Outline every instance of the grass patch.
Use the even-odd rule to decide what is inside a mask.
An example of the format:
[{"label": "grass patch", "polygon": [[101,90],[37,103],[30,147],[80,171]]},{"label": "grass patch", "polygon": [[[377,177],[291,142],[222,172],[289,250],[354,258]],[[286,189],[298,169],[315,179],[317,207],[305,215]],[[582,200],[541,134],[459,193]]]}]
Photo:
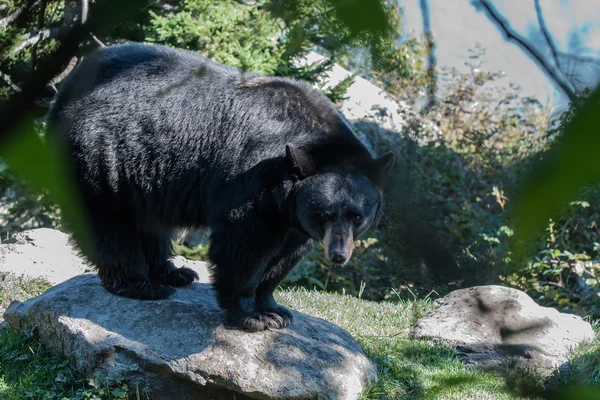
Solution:
[{"label": "grass patch", "polygon": [[[505,399],[537,398],[533,396],[525,397],[515,391],[524,380],[530,384],[539,377],[513,372],[505,376],[474,370],[463,366],[454,351],[424,340],[409,339],[407,335],[408,330],[415,320],[434,309],[431,301],[424,300],[375,303],[346,295],[318,292],[300,288],[278,291],[276,295],[281,302],[298,311],[330,321],[351,333],[377,367],[379,379],[362,395],[361,400],[402,399]],[[27,399],[117,400],[126,398],[127,384],[122,382],[109,386],[98,379],[93,385],[75,370],[68,360],[50,353],[35,339],[7,328],[0,332],[0,400]],[[559,386],[564,392],[560,398],[597,399],[600,386],[600,345],[597,343],[582,347],[575,352],[570,364],[574,374],[569,378],[559,377]],[[41,293],[50,286],[47,282],[2,274],[0,278],[0,306],[6,307],[11,300],[23,300]],[[534,389],[542,390],[542,380],[534,381]],[[596,323],[595,328],[600,338],[600,323]],[[145,393],[137,398],[152,399]],[[581,388],[582,382],[592,387]]]},{"label": "grass patch", "polygon": [[[408,338],[407,331],[414,321],[434,309],[431,302],[422,300],[378,303],[361,300],[355,297],[298,289],[278,291],[277,297],[283,303],[298,311],[327,320],[345,329],[355,338],[378,368],[378,381],[363,394],[361,400],[398,399],[521,399],[525,397],[517,391],[526,384],[529,391],[535,393],[543,390],[543,381],[540,375],[509,371],[503,376],[494,373],[479,371],[465,367],[461,364],[454,350],[445,348],[428,341]],[[576,389],[582,382],[599,387],[600,355],[598,343],[578,349],[571,363],[573,370],[582,372],[560,382],[561,389]],[[564,396],[554,398],[586,398],[564,392]],[[537,398],[533,395],[525,398]],[[587,397],[596,399],[600,397]]]},{"label": "grass patch", "polygon": [[0,322],[4,321],[3,320],[2,316],[11,301],[24,301],[32,297],[34,297],[44,292],[52,285],[43,279],[33,279],[4,272],[0,272]]},{"label": "grass patch", "polygon": [[50,353],[34,338],[26,336],[7,327],[0,335],[0,399],[5,400],[39,399],[82,400],[127,399],[128,386],[122,383],[111,385],[100,384],[96,387],[91,386],[89,381],[77,371],[68,360]]},{"label": "grass patch", "polygon": [[571,376],[565,377],[559,382],[564,386],[574,386],[582,383],[598,389],[597,398],[600,399],[600,320],[590,322],[596,333],[596,342],[579,347],[572,355],[569,365],[573,373]]},{"label": "grass patch", "polygon": [[[126,383],[119,382],[109,385],[103,382],[101,377],[97,377],[92,383],[76,370],[69,360],[51,353],[44,348],[41,343],[34,338],[15,331],[8,326],[0,330],[0,400],[11,400],[35,399],[44,400],[111,400],[126,399],[128,388]],[[8,273],[0,273],[0,322],[2,315],[12,300],[23,301],[42,293],[52,286],[49,282],[39,279],[31,279]],[[138,393],[137,398],[141,400],[148,398]]]}]

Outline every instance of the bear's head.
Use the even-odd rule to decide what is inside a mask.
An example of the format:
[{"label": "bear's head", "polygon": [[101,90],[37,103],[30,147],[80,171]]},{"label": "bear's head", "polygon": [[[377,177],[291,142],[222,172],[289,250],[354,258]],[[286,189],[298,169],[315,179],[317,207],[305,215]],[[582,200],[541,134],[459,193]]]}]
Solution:
[{"label": "bear's head", "polygon": [[328,260],[335,264],[344,265],[350,260],[354,247],[354,242],[377,218],[381,208],[383,183],[394,162],[394,153],[390,152],[378,158],[355,163],[354,165],[321,167],[309,153],[288,144],[286,148],[286,156],[291,162],[297,181],[294,199],[294,219],[299,229],[312,238],[322,243]]}]

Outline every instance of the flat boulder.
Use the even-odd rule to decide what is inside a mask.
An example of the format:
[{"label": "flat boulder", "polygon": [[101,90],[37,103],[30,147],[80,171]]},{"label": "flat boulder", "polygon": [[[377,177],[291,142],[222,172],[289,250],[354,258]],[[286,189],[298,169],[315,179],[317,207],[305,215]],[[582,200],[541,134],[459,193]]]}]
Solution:
[{"label": "flat boulder", "polygon": [[286,329],[254,333],[223,328],[223,313],[217,305],[211,285],[196,282],[188,287],[178,289],[171,299],[155,301],[142,301],[118,297],[105,291],[94,274],[78,276],[51,288],[42,295],[24,302],[13,302],[4,314],[6,321],[18,331],[32,331],[47,347],[68,357],[83,371],[91,377],[99,374],[108,380],[124,379],[149,394],[153,400],[168,399],[356,399],[364,388],[376,377],[375,369],[360,347],[347,332],[329,322],[293,311],[295,322]]},{"label": "flat boulder", "polygon": [[553,308],[539,306],[525,293],[519,290],[500,286],[491,285],[473,287],[454,291],[445,297],[436,301],[437,309],[427,316],[420,318],[412,328],[411,335],[416,338],[428,338],[442,344],[456,348],[463,361],[469,365],[486,369],[492,369],[512,366],[533,368],[541,372],[552,372],[566,363],[572,350],[582,344],[595,340],[595,334],[590,324],[578,316],[559,312]]}]

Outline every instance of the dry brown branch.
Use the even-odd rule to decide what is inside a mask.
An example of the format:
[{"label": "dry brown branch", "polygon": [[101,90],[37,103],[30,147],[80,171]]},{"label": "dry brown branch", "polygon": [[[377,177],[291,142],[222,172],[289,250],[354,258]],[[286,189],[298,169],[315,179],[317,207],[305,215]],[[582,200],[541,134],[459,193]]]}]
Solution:
[{"label": "dry brown branch", "polygon": [[55,85],[65,79],[69,74],[75,67],[77,65],[78,59],[77,57],[72,57],[67,66],[61,73],[56,76],[49,82],[49,86],[50,86],[56,91],[57,91]]}]

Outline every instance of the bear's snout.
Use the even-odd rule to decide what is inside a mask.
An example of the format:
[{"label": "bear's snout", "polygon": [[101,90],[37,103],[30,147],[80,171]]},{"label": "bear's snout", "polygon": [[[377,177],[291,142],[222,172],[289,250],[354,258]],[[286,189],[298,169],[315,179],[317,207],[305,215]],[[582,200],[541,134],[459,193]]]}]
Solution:
[{"label": "bear's snout", "polygon": [[335,229],[334,227],[328,226],[326,228],[324,237],[322,241],[325,249],[325,254],[328,260],[334,264],[343,266],[349,261],[352,255],[354,247],[353,234],[352,229]]}]

